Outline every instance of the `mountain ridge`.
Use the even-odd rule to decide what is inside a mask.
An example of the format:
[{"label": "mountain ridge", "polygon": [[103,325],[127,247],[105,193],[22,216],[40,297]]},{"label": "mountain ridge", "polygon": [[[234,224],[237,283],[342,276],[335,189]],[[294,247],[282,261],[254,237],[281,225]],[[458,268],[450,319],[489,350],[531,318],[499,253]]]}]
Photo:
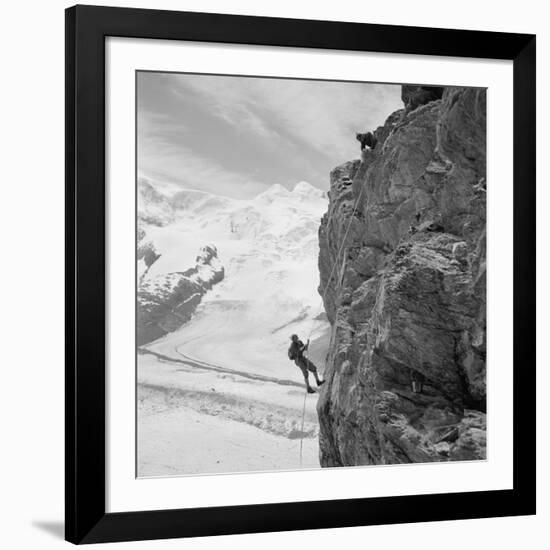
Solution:
[{"label": "mountain ridge", "polygon": [[[317,228],[327,203],[326,193],[305,182],[299,182],[290,190],[278,184],[250,199],[235,199],[195,190],[183,190],[168,198],[151,193],[146,185],[147,194],[141,196],[141,200],[153,199],[153,205],[138,204],[138,212],[146,214],[138,218],[138,225],[143,237],[138,248],[140,264],[141,284],[145,286],[157,278],[165,285],[167,274],[180,273],[193,266],[197,247],[210,243],[216,247],[217,259],[223,267],[223,277],[205,292],[196,296],[197,302],[193,311],[202,321],[209,311],[214,317],[235,315],[235,322],[250,323],[250,330],[264,334],[269,341],[277,339],[277,358],[286,347],[287,336],[275,328],[284,326],[290,331],[322,331],[327,323],[323,318],[314,319],[320,303],[316,290],[318,278],[316,265],[318,251]],[[187,318],[170,332],[177,331],[191,319]],[[251,339],[249,345],[254,348],[261,345]],[[151,265],[146,266],[145,260],[155,258]],[[189,287],[190,296],[197,293],[196,289]],[[242,339],[247,337],[240,334],[234,338]],[[145,297],[138,292],[138,301]],[[233,304],[229,311],[224,304]]]}]

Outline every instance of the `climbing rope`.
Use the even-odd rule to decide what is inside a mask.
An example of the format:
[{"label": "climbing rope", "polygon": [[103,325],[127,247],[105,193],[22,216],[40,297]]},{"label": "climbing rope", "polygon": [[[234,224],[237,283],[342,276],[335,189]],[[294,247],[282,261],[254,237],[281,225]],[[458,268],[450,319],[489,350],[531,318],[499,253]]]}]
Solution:
[{"label": "climbing rope", "polygon": [[[326,296],[335,268],[338,264],[340,254],[344,248],[345,243],[353,221],[358,206],[364,190],[365,186],[362,186],[361,190],[358,196],[355,201],[348,225],[335,259],[332,266],[321,300],[320,306],[317,314],[314,318],[318,316],[321,312],[324,305],[325,300]],[[309,340],[313,331],[313,324],[308,337],[308,341]]]},{"label": "climbing rope", "polygon": [[[321,300],[321,303],[318,312],[315,316],[314,319],[320,314],[324,306],[326,296],[333,274],[341,253],[344,248],[347,236],[350,230],[354,217],[356,211],[365,186],[362,186],[361,190],[355,201],[348,225],[335,259],[332,266]],[[306,402],[308,393],[306,387],[304,398],[301,423],[300,438],[300,467],[302,467],[303,457],[303,450],[304,428],[305,418]],[[307,340],[309,343],[309,341],[313,332],[313,323]]]},{"label": "climbing rope", "polygon": [[302,416],[302,421],[300,433],[300,467],[302,467],[303,455],[303,438],[304,430],[305,412],[306,404],[307,392],[307,388],[304,394],[304,398]]}]

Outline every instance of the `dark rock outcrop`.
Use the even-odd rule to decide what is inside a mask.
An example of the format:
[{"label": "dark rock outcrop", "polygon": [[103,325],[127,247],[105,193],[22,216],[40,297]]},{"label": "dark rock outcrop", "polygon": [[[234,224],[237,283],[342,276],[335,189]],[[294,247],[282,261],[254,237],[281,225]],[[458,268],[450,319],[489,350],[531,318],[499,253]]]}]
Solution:
[{"label": "dark rock outcrop", "polygon": [[224,278],[224,269],[217,256],[217,249],[213,246],[204,246],[196,259],[196,266],[185,271],[169,273],[141,280],[138,288],[137,327],[137,345],[143,345],[179,328],[190,319],[205,293]]},{"label": "dark rock outcrop", "polygon": [[[138,263],[138,279],[140,284],[149,269],[160,257],[160,255],[151,241],[147,240],[145,231],[142,227],[138,227],[137,236],[137,252],[136,259]],[[141,261],[143,265],[139,265]]]},{"label": "dark rock outcrop", "polygon": [[[343,164],[332,171],[329,208],[321,223],[319,264],[322,293],[332,332],[324,385],[317,405],[320,423],[320,457],[322,466],[338,466],[431,461],[484,459],[486,430],[485,299],[485,181],[485,89],[447,88],[439,99],[420,98],[405,89],[403,94],[407,109],[393,113],[375,133],[378,142],[375,150],[363,153],[361,159]],[[422,393],[413,392],[411,380],[424,379]]]},{"label": "dark rock outcrop", "polygon": [[427,86],[407,85],[403,85],[402,88],[401,98],[407,111],[411,111],[422,105],[424,105],[428,103],[442,98],[444,88],[442,87]]}]

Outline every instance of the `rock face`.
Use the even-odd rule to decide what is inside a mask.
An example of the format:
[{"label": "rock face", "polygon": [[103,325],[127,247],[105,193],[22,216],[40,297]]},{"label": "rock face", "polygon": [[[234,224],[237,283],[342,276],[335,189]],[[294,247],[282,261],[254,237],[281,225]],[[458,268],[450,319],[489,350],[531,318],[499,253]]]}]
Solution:
[{"label": "rock face", "polygon": [[402,91],[401,98],[405,105],[406,110],[409,111],[413,110],[420,106],[435,100],[441,99],[445,88],[441,87],[426,86],[402,85]]},{"label": "rock face", "polygon": [[[324,385],[317,405],[320,422],[320,458],[322,466],[341,466],[436,461],[484,459],[486,431],[485,298],[486,238],[486,92],[480,89],[446,88],[437,100],[432,95],[402,91],[406,109],[392,114],[376,132],[376,149],[363,152],[361,159],[344,164],[332,170],[329,208],[319,228],[321,289],[332,332]],[[414,392],[412,380],[423,381],[422,392]]]},{"label": "rock face", "polygon": [[[204,246],[197,257],[195,266],[183,272],[175,272],[164,274],[144,280],[142,276],[138,287],[137,324],[137,346],[142,345],[152,341],[178,328],[190,319],[205,293],[224,278],[224,269],[217,256],[217,249],[213,246]],[[147,268],[155,262],[159,257],[146,241],[143,245],[139,241],[138,246],[138,259],[142,250],[145,263],[153,258]],[[145,236],[142,232],[143,241]]]}]

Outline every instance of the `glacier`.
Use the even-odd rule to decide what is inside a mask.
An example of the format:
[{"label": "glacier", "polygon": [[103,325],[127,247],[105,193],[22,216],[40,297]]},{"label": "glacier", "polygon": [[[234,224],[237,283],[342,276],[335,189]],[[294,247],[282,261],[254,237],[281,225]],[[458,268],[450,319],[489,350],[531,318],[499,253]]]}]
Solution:
[{"label": "glacier", "polygon": [[[303,434],[301,423],[304,390],[301,372],[286,356],[290,334],[297,333],[304,339],[311,338],[311,359],[322,369],[328,345],[329,327],[318,290],[318,228],[328,203],[328,194],[306,182],[299,182],[291,190],[277,183],[252,199],[235,199],[189,189],[180,191],[169,197],[155,189],[153,182],[143,179],[138,182],[138,235],[143,252],[138,254],[138,300],[146,298],[142,290],[154,288],[161,292],[175,284],[175,274],[185,274],[205,291],[189,288],[187,297],[178,296],[182,304],[187,298],[193,306],[191,314],[182,317],[177,325],[167,323],[168,332],[138,346],[138,474],[145,476],[300,468],[297,436],[305,435],[303,467],[319,467],[317,438],[318,428],[315,410],[316,395],[308,397]],[[197,424],[208,423],[206,433],[184,430],[192,416]],[[207,249],[215,250],[215,256],[201,263],[196,254]],[[173,444],[185,450],[187,437],[194,440],[189,452],[173,454]],[[200,460],[193,454],[201,451],[201,442],[214,452]],[[243,437],[256,459],[242,456]],[[236,454],[234,442],[238,440],[241,446]]]}]

